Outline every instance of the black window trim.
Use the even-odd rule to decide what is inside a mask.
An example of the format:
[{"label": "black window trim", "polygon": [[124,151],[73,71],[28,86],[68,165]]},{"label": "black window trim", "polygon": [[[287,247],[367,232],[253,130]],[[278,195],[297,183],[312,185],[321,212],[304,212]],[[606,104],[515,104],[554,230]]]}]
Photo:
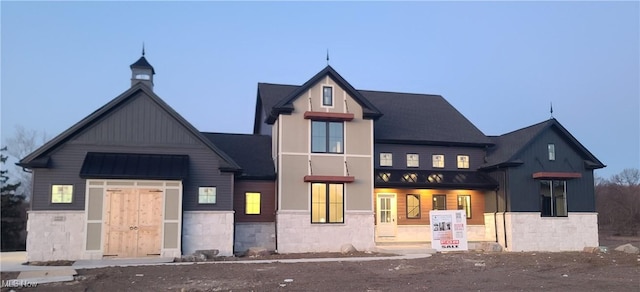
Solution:
[{"label": "black window trim", "polygon": [[[311,149],[311,153],[337,154],[344,154],[345,149],[344,136],[344,122],[326,121],[311,120],[311,143],[310,147]],[[313,126],[314,122],[325,124],[325,151],[314,151],[313,148],[314,143]],[[342,127],[342,132],[340,152],[330,152],[330,123],[340,124]]]}]

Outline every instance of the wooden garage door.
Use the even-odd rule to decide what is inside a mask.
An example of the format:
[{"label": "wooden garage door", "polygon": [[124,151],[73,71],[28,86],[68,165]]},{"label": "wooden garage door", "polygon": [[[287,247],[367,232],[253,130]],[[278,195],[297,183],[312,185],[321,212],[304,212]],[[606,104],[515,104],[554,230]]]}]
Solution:
[{"label": "wooden garage door", "polygon": [[125,257],[136,257],[159,256],[161,248],[161,229],[163,216],[162,211],[162,205],[163,191],[156,189],[130,189],[108,189],[105,195],[105,204],[106,214],[104,223],[105,229],[104,256]]}]

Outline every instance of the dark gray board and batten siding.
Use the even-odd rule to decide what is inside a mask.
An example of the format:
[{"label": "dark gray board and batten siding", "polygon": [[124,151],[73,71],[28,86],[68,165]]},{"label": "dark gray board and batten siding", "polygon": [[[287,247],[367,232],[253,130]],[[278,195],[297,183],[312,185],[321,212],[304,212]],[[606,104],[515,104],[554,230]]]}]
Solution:
[{"label": "dark gray board and batten siding", "polygon": [[[445,146],[422,145],[390,144],[376,143],[374,147],[375,156],[374,161],[376,168],[403,169],[409,169],[406,163],[407,154],[419,154],[419,167],[414,168],[420,170],[459,170],[457,167],[457,155],[469,155],[469,169],[461,169],[464,170],[475,170],[484,163],[485,152],[484,148],[475,147]],[[393,165],[390,167],[380,167],[380,153],[392,153]],[[445,156],[445,168],[433,168],[432,159],[432,155],[441,154]]]},{"label": "dark gray board and batten siding", "polygon": [[[508,206],[507,211],[520,212],[540,212],[540,181],[532,178],[533,173],[540,172],[571,172],[580,173],[583,177],[567,180],[567,208],[569,212],[595,212],[594,178],[592,169],[585,168],[584,162],[586,158],[581,156],[579,151],[552,127],[546,130],[522,151],[516,158],[524,162],[522,165],[508,168],[506,175],[508,182],[504,185],[503,170],[493,171],[489,173],[504,186],[508,195]],[[548,143],[554,144],[556,158],[553,162],[548,159]],[[498,192],[503,197],[503,191]]]},{"label": "dark gray board and batten siding", "polygon": [[[180,154],[189,156],[189,177],[183,181],[183,210],[233,210],[233,173],[222,172],[219,170],[221,158],[151,99],[143,94],[139,94],[96,121],[90,126],[50,153],[50,168],[45,169],[39,168],[34,169],[32,210],[84,210],[86,181],[78,176],[87,152],[137,153],[142,154]],[[51,204],[51,188],[52,184],[73,184],[73,201],[69,204]],[[217,190],[217,204],[197,204],[199,186],[215,186]]]}]

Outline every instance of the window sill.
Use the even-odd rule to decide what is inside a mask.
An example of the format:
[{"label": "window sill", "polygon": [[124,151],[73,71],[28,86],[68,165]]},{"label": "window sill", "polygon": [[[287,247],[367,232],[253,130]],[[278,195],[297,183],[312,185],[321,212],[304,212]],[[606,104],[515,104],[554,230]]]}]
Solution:
[{"label": "window sill", "polygon": [[354,119],[354,114],[352,113],[341,113],[323,112],[307,111],[303,114],[305,119],[309,119],[321,121],[350,121]]}]

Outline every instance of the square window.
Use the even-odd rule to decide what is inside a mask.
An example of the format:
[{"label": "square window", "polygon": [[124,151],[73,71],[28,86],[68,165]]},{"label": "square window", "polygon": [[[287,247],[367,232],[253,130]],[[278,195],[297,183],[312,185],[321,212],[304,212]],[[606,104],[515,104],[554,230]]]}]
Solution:
[{"label": "square window", "polygon": [[245,209],[245,214],[252,215],[256,215],[260,214],[260,206],[261,194],[257,192],[246,192],[245,195],[246,204]]},{"label": "square window", "polygon": [[564,217],[568,216],[567,207],[567,201],[566,194],[567,190],[566,185],[566,181],[554,180],[540,180],[541,208],[541,217]]},{"label": "square window", "polygon": [[468,169],[469,167],[469,156],[467,155],[458,155],[457,158],[457,167],[460,169]]},{"label": "square window", "polygon": [[312,121],[311,130],[311,143],[312,153],[343,153],[343,122],[337,122]]},{"label": "square window", "polygon": [[551,161],[555,161],[555,145],[553,144],[548,144],[548,159]]},{"label": "square window", "polygon": [[419,167],[419,155],[417,154],[407,154],[407,167]]},{"label": "square window", "polygon": [[420,210],[420,195],[414,194],[408,194],[406,198],[407,200],[407,218],[411,219],[415,219],[420,218],[421,213]]},{"label": "square window", "polygon": [[311,223],[344,223],[344,205],[343,184],[319,183],[312,183],[311,213]]},{"label": "square window", "polygon": [[333,97],[332,90],[333,88],[328,86],[324,86],[323,89],[322,105],[325,106],[333,106]]},{"label": "square window", "polygon": [[52,185],[51,202],[54,203],[72,203],[73,193],[73,185]]},{"label": "square window", "polygon": [[446,210],[446,195],[433,195],[432,211],[433,210]]},{"label": "square window", "polygon": [[392,161],[392,153],[380,153],[380,166],[392,166],[393,162]]},{"label": "square window", "polygon": [[216,204],[216,187],[199,187],[198,199],[198,203],[201,204]]},{"label": "square window", "polygon": [[471,218],[471,196],[469,195],[458,195],[457,200],[458,200],[457,205],[457,209],[460,210],[465,210],[467,220]]},{"label": "square window", "polygon": [[444,168],[444,155],[440,154],[434,154],[436,155],[432,155],[433,168]]}]

